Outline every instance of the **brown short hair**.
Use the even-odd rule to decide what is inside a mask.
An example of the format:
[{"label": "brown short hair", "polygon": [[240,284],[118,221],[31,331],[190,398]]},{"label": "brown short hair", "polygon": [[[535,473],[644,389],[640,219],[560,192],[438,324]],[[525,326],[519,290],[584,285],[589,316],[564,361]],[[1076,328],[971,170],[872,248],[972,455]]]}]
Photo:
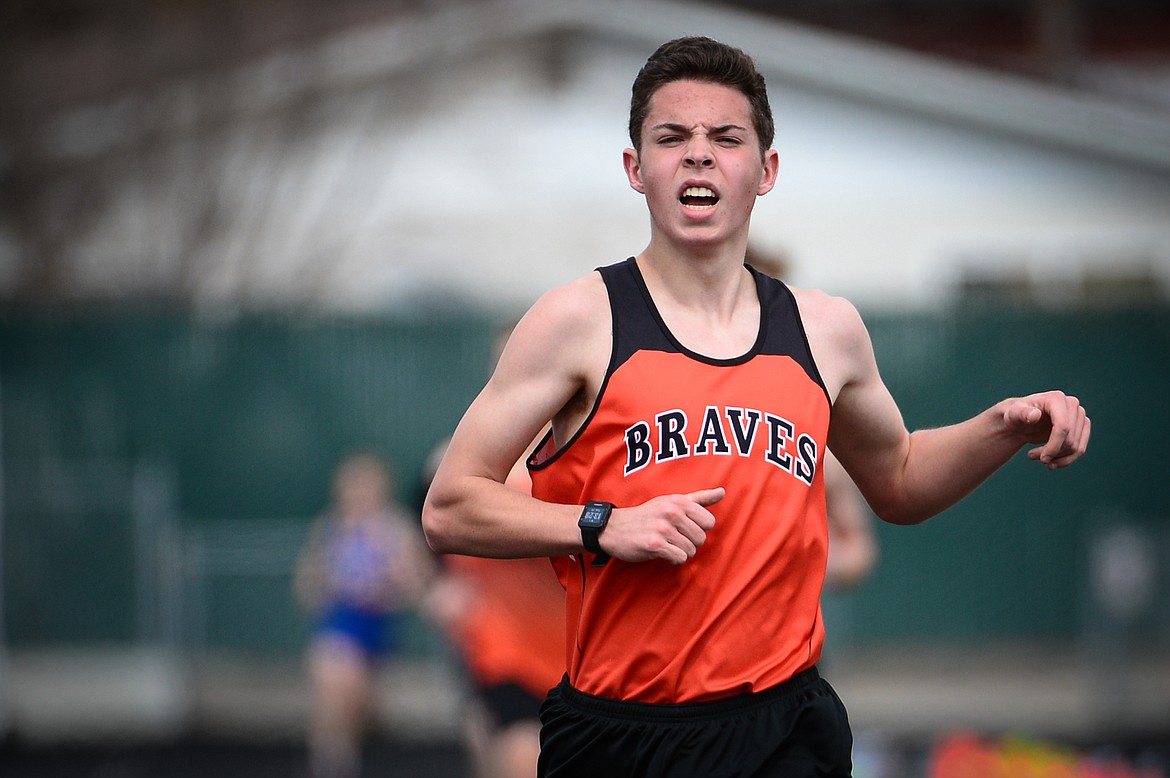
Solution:
[{"label": "brown short hair", "polygon": [[764,80],[751,57],[741,50],[706,37],[693,36],[675,39],[660,46],[647,60],[633,82],[629,122],[630,138],[635,149],[640,152],[642,127],[649,109],[650,99],[657,90],[666,84],[682,80],[692,80],[713,83],[735,88],[746,96],[751,106],[753,124],[759,138],[761,154],[771,147],[774,139],[774,123]]}]

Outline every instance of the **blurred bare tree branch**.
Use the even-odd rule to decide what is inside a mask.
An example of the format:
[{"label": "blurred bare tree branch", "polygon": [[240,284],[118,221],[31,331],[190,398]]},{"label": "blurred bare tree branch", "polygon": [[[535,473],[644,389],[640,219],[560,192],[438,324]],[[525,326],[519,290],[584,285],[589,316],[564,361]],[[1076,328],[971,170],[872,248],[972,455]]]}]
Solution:
[{"label": "blurred bare tree branch", "polygon": [[[298,43],[365,21],[381,19],[420,5],[406,0],[344,0],[340,2],[253,0],[47,0],[4,3],[0,18],[0,303],[26,306],[99,302],[127,297],[190,306],[209,285],[235,286],[228,296],[244,302],[253,292],[258,275],[245,258],[254,257],[255,228],[232,238],[244,243],[228,254],[218,245],[233,218],[225,189],[246,185],[254,198],[272,198],[273,181],[234,182],[242,157],[262,148],[275,161],[305,134],[324,96],[303,89],[266,104],[254,97],[310,81],[303,71],[314,64],[295,55]],[[75,245],[104,221],[104,232],[122,237],[115,245],[102,246],[101,267],[80,262]],[[248,94],[239,88],[239,70],[265,56],[279,64],[273,72],[257,72]],[[168,217],[157,219],[157,209],[165,204]],[[108,220],[121,222],[121,229],[110,230]]]}]

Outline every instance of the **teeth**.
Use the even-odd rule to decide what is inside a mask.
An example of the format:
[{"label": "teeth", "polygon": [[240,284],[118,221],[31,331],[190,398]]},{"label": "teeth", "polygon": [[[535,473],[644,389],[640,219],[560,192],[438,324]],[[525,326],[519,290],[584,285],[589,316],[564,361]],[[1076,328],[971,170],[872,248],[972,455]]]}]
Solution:
[{"label": "teeth", "polygon": [[704,210],[714,208],[717,198],[713,190],[706,187],[698,186],[690,186],[685,189],[680,199],[682,203],[686,208],[696,210]]}]

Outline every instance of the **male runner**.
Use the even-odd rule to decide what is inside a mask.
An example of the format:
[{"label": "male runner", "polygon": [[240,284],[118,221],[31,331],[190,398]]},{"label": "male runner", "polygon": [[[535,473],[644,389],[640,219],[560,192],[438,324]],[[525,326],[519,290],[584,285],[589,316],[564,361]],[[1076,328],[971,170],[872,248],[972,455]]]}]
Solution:
[{"label": "male runner", "polygon": [[[777,173],[772,117],[762,76],[743,52],[703,37],[667,42],[652,55],[634,81],[625,169],[631,187],[644,196],[650,216],[651,240],[642,253],[546,293],[519,322],[489,382],[462,418],[429,491],[423,523],[435,551],[501,557],[552,556],[567,592],[568,674],[542,708],[541,776],[849,776],[851,739],[845,708],[815,668],[824,638],[819,606],[827,543],[822,461],[830,446],[879,518],[896,523],[920,523],[964,497],[1021,449],[1050,469],[1066,466],[1084,454],[1091,426],[1078,400],[1056,391],[1003,400],[963,423],[910,433],[879,374],[867,330],[851,303],[819,292],[793,289],[744,264],[753,203],[773,188]],[[504,486],[510,468],[545,423],[553,429],[529,460],[532,496]]]}]

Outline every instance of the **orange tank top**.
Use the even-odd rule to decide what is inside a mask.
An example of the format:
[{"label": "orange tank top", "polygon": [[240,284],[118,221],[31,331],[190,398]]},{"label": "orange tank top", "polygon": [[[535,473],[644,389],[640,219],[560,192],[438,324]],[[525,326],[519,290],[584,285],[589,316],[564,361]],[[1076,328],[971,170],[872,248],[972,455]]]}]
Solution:
[{"label": "orange tank top", "polygon": [[561,680],[564,673],[563,627],[565,619],[565,595],[547,559],[489,559],[452,555],[445,560],[452,571],[465,578],[474,588],[474,604],[456,626],[454,636],[462,649],[470,672],[478,683],[485,686],[508,683],[516,683],[539,700]]},{"label": "orange tank top", "polygon": [[762,309],[757,343],[741,358],[716,360],[689,351],[672,336],[659,315],[634,259],[599,269],[607,287],[613,321],[613,350],[605,379],[589,418],[572,438],[557,449],[547,436],[528,462],[535,496],[548,502],[575,504],[604,499],[619,507],[638,505],[656,496],[724,486],[727,497],[710,508],[717,522],[695,557],[679,567],[665,562],[626,563],[615,559],[603,567],[592,567],[589,553],[553,559],[567,598],[566,659],[570,683],[582,692],[616,699],[656,703],[707,701],[770,688],[818,662],[823,642],[820,602],[828,544],[822,464],[831,404],[811,355],[793,295],[781,282],[753,271]]}]

